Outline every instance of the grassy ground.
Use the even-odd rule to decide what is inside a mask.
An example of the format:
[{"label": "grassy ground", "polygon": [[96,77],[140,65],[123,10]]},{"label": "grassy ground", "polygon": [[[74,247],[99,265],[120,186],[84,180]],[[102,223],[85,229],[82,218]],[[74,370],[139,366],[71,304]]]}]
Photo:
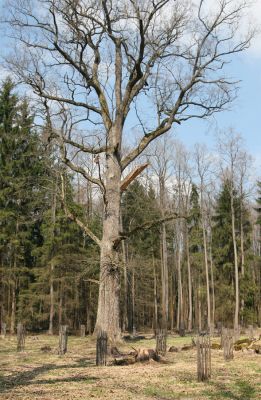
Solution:
[{"label": "grassy ground", "polygon": [[[120,400],[146,400],[151,399],[166,400],[171,399],[192,400],[218,400],[225,399],[244,400],[261,399],[261,356],[256,354],[239,352],[235,352],[234,361],[224,362],[222,351],[218,350],[212,350],[212,379],[206,383],[198,383],[196,379],[196,352],[192,350],[166,354],[166,363],[151,362],[126,366],[95,367],[95,341],[91,338],[69,337],[67,354],[63,356],[57,355],[58,336],[52,337],[41,335],[36,337],[26,336],[26,352],[16,353],[16,338],[8,337],[0,340],[0,400],[11,400],[73,400],[101,399]],[[180,346],[191,341],[191,338],[168,337],[168,345]],[[134,343],[134,348],[155,348],[155,341],[151,339]],[[41,351],[41,346],[49,345],[52,350],[49,354]],[[131,349],[131,345],[123,345],[122,349]]]}]

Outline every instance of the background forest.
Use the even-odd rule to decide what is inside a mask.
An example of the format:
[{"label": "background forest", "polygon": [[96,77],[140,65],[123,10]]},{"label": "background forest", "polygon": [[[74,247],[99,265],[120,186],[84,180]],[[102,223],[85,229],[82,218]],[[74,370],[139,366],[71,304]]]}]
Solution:
[{"label": "background forest", "polygon": [[[141,159],[150,164],[138,179],[134,180],[122,196],[121,211],[122,232],[128,237],[120,243],[120,277],[121,281],[120,306],[121,329],[130,331],[155,329],[165,321],[171,330],[188,331],[209,329],[220,322],[228,326],[233,326],[235,315],[239,315],[239,323],[243,326],[250,324],[261,326],[261,260],[260,237],[261,215],[261,183],[250,179],[251,157],[246,153],[240,136],[231,129],[218,134],[214,152],[199,144],[191,151],[169,134],[151,145]],[[93,184],[65,167],[54,144],[48,142],[45,128],[37,128],[37,115],[27,100],[19,96],[11,80],[7,79],[1,86],[0,97],[0,303],[1,322],[6,322],[10,333],[14,333],[17,322],[23,322],[28,330],[56,332],[61,324],[68,324],[72,332],[78,330],[81,324],[86,324],[88,333],[92,333],[96,318],[99,281],[99,248],[79,225],[80,220],[99,237],[102,227],[102,194]],[[97,163],[97,157],[90,155],[81,161],[90,172]]]}]

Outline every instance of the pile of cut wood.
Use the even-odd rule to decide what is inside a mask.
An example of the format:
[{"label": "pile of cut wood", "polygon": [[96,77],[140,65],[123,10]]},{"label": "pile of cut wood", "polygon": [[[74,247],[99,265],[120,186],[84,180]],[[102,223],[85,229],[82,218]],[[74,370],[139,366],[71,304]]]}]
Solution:
[{"label": "pile of cut wood", "polygon": [[116,365],[130,365],[139,362],[151,361],[151,360],[159,362],[161,358],[155,350],[151,349],[143,349],[145,348],[137,349],[133,348],[133,351],[130,352],[126,354],[127,353],[121,353],[118,349],[114,348],[113,348],[111,354],[114,359],[113,364]]},{"label": "pile of cut wood", "polygon": [[258,338],[260,339],[252,339],[252,340],[248,338],[244,339],[240,339],[235,342],[234,345],[234,349],[235,351],[246,350],[253,350],[255,353],[260,354],[261,354],[261,337]]}]

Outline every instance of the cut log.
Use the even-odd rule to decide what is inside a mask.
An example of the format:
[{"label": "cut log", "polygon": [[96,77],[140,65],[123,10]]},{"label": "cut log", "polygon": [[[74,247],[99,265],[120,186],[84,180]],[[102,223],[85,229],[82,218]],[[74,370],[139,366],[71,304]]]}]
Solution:
[{"label": "cut log", "polygon": [[240,339],[235,341],[235,345],[239,345],[243,344],[250,345],[252,342],[253,341],[248,338],[244,338],[246,339]]},{"label": "cut log", "polygon": [[111,356],[119,358],[120,357],[124,356],[126,354],[123,354],[123,353],[119,351],[117,347],[113,346],[113,348],[112,346],[110,350],[111,352]]},{"label": "cut log", "polygon": [[151,360],[151,359],[155,361],[159,361],[160,359],[159,355],[158,354],[155,350],[151,349],[138,349],[137,353],[135,356],[136,363],[137,362],[142,362]]},{"label": "cut log", "polygon": [[181,350],[179,348],[175,346],[171,346],[168,351],[171,352],[178,352]]},{"label": "cut log", "polygon": [[211,343],[211,349],[218,350],[220,350],[222,348],[221,345],[222,344],[216,343]]},{"label": "cut log", "polygon": [[253,351],[257,354],[261,354],[261,340],[259,339],[260,340],[253,341],[250,346],[247,347],[248,350],[255,350]]},{"label": "cut log", "polygon": [[123,339],[126,341],[131,342],[135,342],[141,340],[145,340],[146,338],[145,336],[141,335],[134,336],[132,335],[126,335],[122,337],[124,338]]},{"label": "cut log", "polygon": [[195,347],[192,343],[191,345],[187,344],[185,345],[184,345],[181,347],[181,351],[187,351],[193,349]]},{"label": "cut log", "polygon": [[50,350],[52,350],[50,346],[46,345],[44,346],[42,346],[40,350],[45,353],[48,353],[52,351]]},{"label": "cut log", "polygon": [[121,366],[134,364],[136,361],[134,356],[125,356],[127,357],[119,358],[115,358],[113,364],[116,365],[117,365]]}]

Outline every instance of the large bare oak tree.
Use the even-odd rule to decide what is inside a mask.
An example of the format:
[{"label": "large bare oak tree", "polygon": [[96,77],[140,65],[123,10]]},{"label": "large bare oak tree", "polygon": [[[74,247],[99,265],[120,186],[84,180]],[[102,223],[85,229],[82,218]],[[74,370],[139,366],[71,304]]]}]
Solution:
[{"label": "large bare oak tree", "polygon": [[[100,268],[99,297],[96,329],[106,330],[112,340],[119,338],[119,245],[123,237],[120,231],[120,208],[122,175],[129,171],[130,165],[146,148],[152,141],[167,132],[173,127],[191,118],[205,118],[227,107],[236,95],[237,83],[225,75],[224,68],[234,54],[243,51],[248,48],[253,32],[242,36],[237,32],[247,5],[246,1],[218,0],[214,3],[208,0],[192,2],[180,0],[9,0],[5,20],[9,25],[10,37],[14,39],[14,50],[8,60],[8,66],[22,82],[29,85],[41,103],[46,116],[51,135],[59,143],[63,160],[67,166],[100,189],[104,200],[103,235],[99,239],[82,221],[76,220],[100,248]],[[85,166],[85,157],[95,156],[96,168],[92,176]],[[141,170],[142,166],[130,172],[129,177],[124,179],[124,189]],[[74,217],[68,209],[68,217]]]}]

